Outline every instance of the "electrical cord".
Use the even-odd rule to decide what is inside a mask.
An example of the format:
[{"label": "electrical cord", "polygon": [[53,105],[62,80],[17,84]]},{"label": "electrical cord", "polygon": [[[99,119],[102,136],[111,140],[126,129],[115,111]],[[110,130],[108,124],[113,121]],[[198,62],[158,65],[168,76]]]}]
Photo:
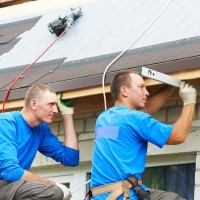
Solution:
[{"label": "electrical cord", "polygon": [[68,28],[69,30],[70,28],[72,24],[73,23],[69,24],[68,25],[65,29],[51,44],[36,58],[28,67],[23,70],[11,84],[7,90],[6,94],[5,94],[2,108],[2,112],[4,112],[6,102],[10,93],[11,89],[15,83],[16,83],[18,79],[22,77],[26,72],[27,71],[43,56],[62,36],[66,31],[67,33]]},{"label": "electrical cord", "polygon": [[[51,33],[54,33],[54,30],[56,30],[55,33],[57,37],[45,50],[41,53],[37,59],[24,70],[23,70],[11,84],[8,89],[4,97],[3,105],[2,110],[2,112],[4,112],[5,104],[7,100],[10,93],[11,89],[18,79],[22,77],[25,72],[30,69],[33,65],[34,64],[47,52],[60,37],[69,29],[74,21],[75,20],[81,15],[82,15],[82,11],[80,7],[81,6],[77,6],[72,8],[71,9],[70,13],[67,14],[69,15],[63,18],[60,18],[58,19],[62,21],[62,27],[58,27],[62,29],[58,29],[60,30],[59,31],[54,27],[55,23],[54,25],[55,20],[53,23],[53,26],[50,22],[48,26]],[[63,26],[63,22],[65,24],[66,22],[66,28]],[[60,24],[57,24],[57,20],[56,22],[56,26],[60,26]],[[63,28],[64,28],[66,29],[63,30]]]},{"label": "electrical cord", "polygon": [[90,183],[91,179],[87,181],[80,186],[79,186],[73,190],[72,191],[71,193],[73,193],[77,191],[89,183]]},{"label": "electrical cord", "polygon": [[139,34],[138,37],[131,42],[119,55],[108,64],[104,71],[102,79],[102,89],[103,93],[104,103],[105,111],[107,108],[106,96],[105,91],[105,78],[107,71],[113,64],[114,63],[123,55],[126,51],[138,41],[138,39],[140,39],[147,31],[158,19],[164,12],[173,0],[169,0],[163,7],[156,17],[155,18],[149,25],[146,29]]}]

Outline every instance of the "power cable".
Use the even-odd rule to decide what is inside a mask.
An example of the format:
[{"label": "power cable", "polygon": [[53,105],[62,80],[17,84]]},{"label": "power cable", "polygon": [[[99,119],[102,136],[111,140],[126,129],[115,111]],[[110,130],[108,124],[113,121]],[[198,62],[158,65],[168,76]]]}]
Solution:
[{"label": "power cable", "polygon": [[72,191],[71,193],[73,193],[77,191],[86,185],[91,181],[91,179],[87,181],[80,186],[79,186],[73,190]]},{"label": "power cable", "polygon": [[163,7],[156,17],[155,18],[149,25],[150,26],[146,26],[148,27],[138,35],[139,36],[135,38],[121,53],[107,65],[106,69],[104,71],[102,79],[102,87],[103,93],[104,103],[105,111],[107,108],[106,96],[105,91],[105,78],[107,71],[121,56],[132,46],[146,33],[149,29],[159,18],[164,12],[171,3],[174,0],[169,0]]},{"label": "power cable", "polygon": [[6,102],[10,93],[11,89],[15,83],[16,83],[18,79],[22,77],[26,72],[27,71],[44,55],[63,35],[66,31],[67,33],[68,29],[70,29],[72,24],[76,18],[77,18],[82,14],[81,9],[80,7],[73,7],[75,8],[71,8],[71,12],[70,12],[68,17],[67,15],[64,19],[66,22],[66,27],[61,33],[57,34],[56,33],[57,37],[41,54],[28,66],[28,67],[23,70],[11,84],[7,90],[5,95],[4,98],[2,109],[2,112],[4,112]]},{"label": "power cable", "polygon": [[5,94],[2,108],[2,112],[4,112],[6,102],[10,93],[11,89],[15,83],[16,83],[18,79],[22,77],[24,73],[30,69],[43,55],[55,44],[60,37],[62,37],[62,35],[71,27],[67,27],[52,43],[34,60],[28,67],[23,70],[11,84],[7,90],[6,94]]}]

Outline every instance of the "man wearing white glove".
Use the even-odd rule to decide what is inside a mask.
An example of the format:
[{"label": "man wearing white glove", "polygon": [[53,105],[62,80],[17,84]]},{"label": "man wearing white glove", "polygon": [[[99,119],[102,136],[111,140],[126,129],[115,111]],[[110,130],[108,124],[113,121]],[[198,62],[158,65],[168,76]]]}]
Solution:
[{"label": "man wearing white glove", "polygon": [[[184,142],[190,129],[194,113],[196,100],[196,90],[186,82],[182,81],[180,85],[179,94],[183,101],[183,108],[180,115],[174,124],[165,124],[157,120],[152,117],[164,104],[176,89],[170,86],[166,86],[150,96],[146,87],[144,79],[136,71],[123,71],[115,75],[111,83],[110,89],[114,103],[113,107],[108,109],[101,113],[97,119],[95,129],[95,139],[92,158],[91,181],[90,185],[93,199],[98,200],[106,199],[113,196],[117,199],[128,198],[132,200],[141,199],[149,199],[156,200],[160,199],[171,200],[186,200],[178,196],[178,194],[166,191],[151,189],[141,184],[142,175],[145,169],[147,151],[149,142],[161,149],[166,144],[173,145],[180,144]],[[127,182],[132,184],[134,189],[129,189]],[[110,188],[119,188],[115,190]]]}]

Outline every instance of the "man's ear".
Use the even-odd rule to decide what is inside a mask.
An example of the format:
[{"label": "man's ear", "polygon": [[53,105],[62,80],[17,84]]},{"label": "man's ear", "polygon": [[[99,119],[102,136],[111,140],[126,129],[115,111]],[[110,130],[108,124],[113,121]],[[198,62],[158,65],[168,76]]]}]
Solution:
[{"label": "man's ear", "polygon": [[123,96],[127,97],[128,95],[127,87],[125,86],[121,86],[120,88],[120,92]]},{"label": "man's ear", "polygon": [[36,110],[36,106],[37,104],[36,99],[31,99],[30,101],[30,105],[31,109],[35,111]]}]

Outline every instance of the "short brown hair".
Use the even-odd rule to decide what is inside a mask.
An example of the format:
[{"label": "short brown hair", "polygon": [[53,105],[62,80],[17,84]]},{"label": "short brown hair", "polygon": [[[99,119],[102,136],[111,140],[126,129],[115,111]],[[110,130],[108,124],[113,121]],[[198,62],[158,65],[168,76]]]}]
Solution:
[{"label": "short brown hair", "polygon": [[131,83],[131,79],[130,75],[131,73],[138,74],[138,72],[136,71],[131,70],[127,71],[121,72],[115,75],[111,83],[110,89],[114,103],[117,99],[118,100],[120,89],[121,86],[125,86],[129,87]]},{"label": "short brown hair", "polygon": [[25,98],[25,105],[26,107],[29,106],[31,99],[40,99],[42,95],[45,91],[49,91],[50,92],[55,93],[54,89],[53,89],[50,87],[46,85],[40,84],[36,84],[32,86],[27,92]]}]

